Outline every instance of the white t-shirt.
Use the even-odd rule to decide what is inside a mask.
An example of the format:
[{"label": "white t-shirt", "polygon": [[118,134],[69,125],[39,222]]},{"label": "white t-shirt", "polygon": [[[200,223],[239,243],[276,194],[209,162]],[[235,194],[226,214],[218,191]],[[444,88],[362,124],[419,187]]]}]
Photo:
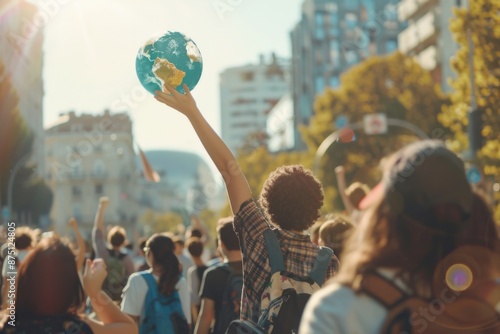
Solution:
[{"label": "white t-shirt", "polygon": [[[313,294],[307,304],[302,317],[300,325],[299,334],[378,334],[388,313],[386,308],[374,299],[363,293],[357,294],[350,288],[337,283],[333,283],[326,286]],[[394,272],[387,270],[378,270],[379,273],[389,279],[394,276]],[[402,289],[407,290],[400,280],[394,282]]]},{"label": "white t-shirt", "polygon": [[196,305],[200,305],[199,289],[201,283],[198,274],[196,265],[195,265],[188,269],[187,280],[189,288],[191,300],[191,303]]},{"label": "white t-shirt", "polygon": [[[134,273],[129,277],[128,282],[123,291],[123,298],[121,308],[123,312],[135,316],[141,316],[148,288],[146,281],[139,273]],[[185,278],[181,277],[176,285],[179,295],[186,320],[190,325],[191,321],[190,298],[187,282]],[[158,283],[159,277],[152,275]]]}]

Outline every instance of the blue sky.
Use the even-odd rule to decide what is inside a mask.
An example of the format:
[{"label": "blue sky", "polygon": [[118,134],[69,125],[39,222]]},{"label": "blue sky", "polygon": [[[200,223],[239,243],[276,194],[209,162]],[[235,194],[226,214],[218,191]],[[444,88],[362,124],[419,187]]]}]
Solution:
[{"label": "blue sky", "polygon": [[[303,0],[103,0],[64,0],[45,27],[44,64],[45,95],[44,102],[44,125],[48,126],[57,119],[59,113],[73,110],[77,112],[100,113],[107,107],[113,111],[129,111],[134,123],[134,137],[143,149],[163,148],[193,151],[204,154],[203,149],[187,120],[176,112],[157,102],[140,84],[135,73],[135,56],[140,46],[150,37],[169,30],[180,31],[191,37],[200,48],[203,58],[203,72],[199,83],[193,92],[200,108],[214,128],[219,132],[219,73],[226,68],[258,62],[259,54],[265,54],[268,58],[272,51],[283,57],[289,57],[291,52],[289,33],[300,17],[300,7]],[[216,11],[214,4],[222,4],[226,11]]]}]

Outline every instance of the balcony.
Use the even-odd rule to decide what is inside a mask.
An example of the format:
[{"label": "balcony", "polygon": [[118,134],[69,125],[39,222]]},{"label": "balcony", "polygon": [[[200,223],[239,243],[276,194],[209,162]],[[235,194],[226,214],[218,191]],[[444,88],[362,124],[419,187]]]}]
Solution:
[{"label": "balcony", "polygon": [[439,17],[433,10],[422,17],[417,21],[411,24],[399,34],[398,39],[399,49],[402,53],[409,54],[418,54],[432,44],[433,44],[433,40],[439,34]]},{"label": "balcony", "polygon": [[398,6],[397,13],[398,11],[398,19],[403,22],[414,18],[424,14],[429,11],[435,6],[439,5],[439,0],[401,0]]}]

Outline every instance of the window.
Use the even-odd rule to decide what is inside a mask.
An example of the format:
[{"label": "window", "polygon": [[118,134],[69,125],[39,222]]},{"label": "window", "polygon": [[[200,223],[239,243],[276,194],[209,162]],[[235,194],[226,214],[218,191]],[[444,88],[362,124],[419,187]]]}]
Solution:
[{"label": "window", "polygon": [[324,76],[318,75],[315,79],[315,89],[316,93],[322,93],[325,87],[325,81],[323,77]]},{"label": "window", "polygon": [[318,39],[324,39],[325,37],[325,31],[323,26],[316,26],[315,29],[315,38]]},{"label": "window", "polygon": [[338,76],[334,76],[330,78],[330,82],[329,84],[331,88],[335,88],[339,87],[340,83],[339,78]]},{"label": "window", "polygon": [[254,72],[243,72],[241,75],[242,82],[243,81],[247,81],[245,82],[252,81],[253,81],[254,77]]},{"label": "window", "polygon": [[325,37],[325,25],[324,14],[320,12],[316,12],[315,15],[315,35],[316,39],[324,39]]},{"label": "window", "polygon": [[332,40],[330,43],[330,58],[331,62],[335,67],[339,67],[340,65],[340,46],[338,41],[336,40]]},{"label": "window", "polygon": [[389,40],[384,44],[386,44],[385,46],[386,50],[385,51],[386,53],[390,53],[396,50],[397,48],[397,41],[393,40]]},{"label": "window", "polygon": [[358,22],[357,15],[353,13],[347,13],[345,16],[345,21],[347,30],[348,29],[355,29],[357,26]]},{"label": "window", "polygon": [[72,188],[72,195],[76,197],[77,197],[81,196],[82,192],[81,187],[76,185],[73,185]]},{"label": "window", "polygon": [[95,187],[95,194],[98,195],[103,195],[104,191],[103,193],[103,185],[101,184],[96,184]]},{"label": "window", "polygon": [[93,165],[93,169],[94,175],[98,175],[99,176],[104,175],[105,171],[105,165],[103,161],[99,159],[100,160],[95,160]]}]

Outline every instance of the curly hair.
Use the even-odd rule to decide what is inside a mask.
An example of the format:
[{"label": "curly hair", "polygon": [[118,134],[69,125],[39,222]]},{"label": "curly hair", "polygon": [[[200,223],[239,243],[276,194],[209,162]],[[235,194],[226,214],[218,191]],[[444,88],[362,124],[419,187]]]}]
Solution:
[{"label": "curly hair", "polygon": [[302,231],[311,227],[320,216],[320,210],[323,204],[324,197],[320,182],[313,176],[311,172],[300,165],[289,165],[280,167],[270,174],[264,184],[259,200],[261,206],[270,220],[281,228],[286,230],[297,231]]}]

